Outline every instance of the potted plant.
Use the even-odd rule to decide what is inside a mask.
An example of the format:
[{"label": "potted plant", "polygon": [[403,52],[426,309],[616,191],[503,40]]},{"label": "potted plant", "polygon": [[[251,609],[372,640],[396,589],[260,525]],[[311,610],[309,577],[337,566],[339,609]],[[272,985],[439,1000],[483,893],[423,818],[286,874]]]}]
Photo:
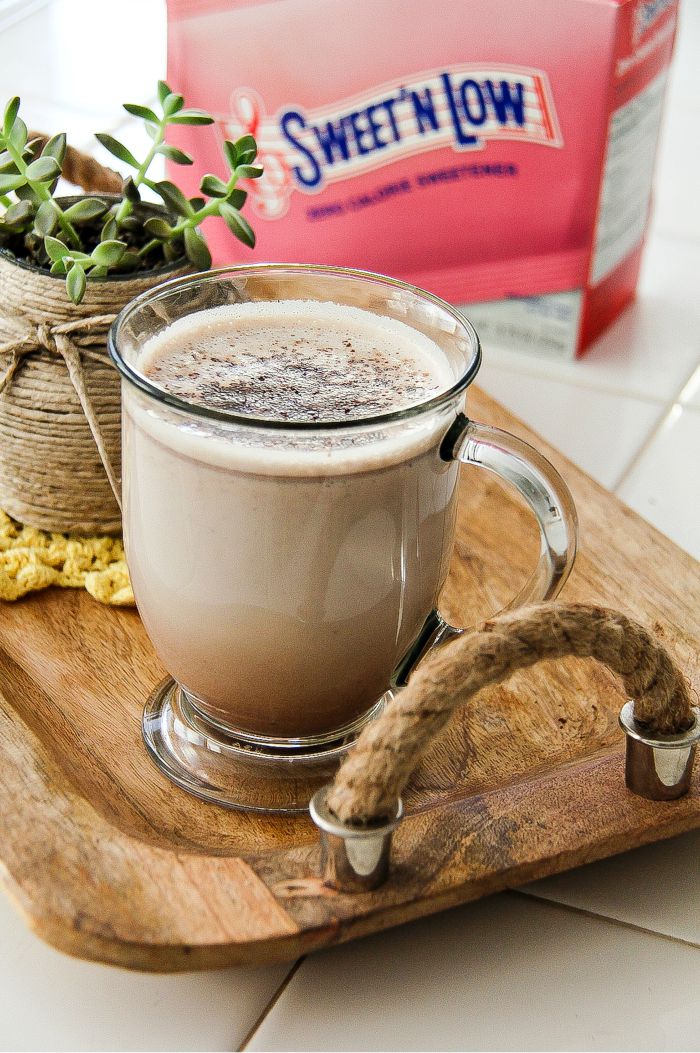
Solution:
[{"label": "potted plant", "polygon": [[[19,114],[20,99],[14,97],[6,106],[0,134],[0,507],[16,520],[46,530],[75,534],[119,532],[121,526],[119,501],[120,415],[119,380],[107,358],[106,335],[113,318],[129,300],[150,287],[189,269],[208,269],[212,259],[199,226],[207,217],[220,216],[241,241],[253,248],[256,236],[241,212],[246,196],[238,181],[260,177],[256,142],[251,135],[223,143],[228,179],[206,174],[201,182],[201,196],[188,198],[170,180],[155,181],[149,173],[154,159],[160,155],[177,164],[191,164],[193,158],[165,141],[168,127],[179,124],[210,125],[214,118],[199,110],[185,108],[183,97],[161,81],[158,88],[159,112],[146,106],[125,104],[126,111],[144,122],[152,144],[141,162],[120,142],[106,133],[96,136],[105,148],[134,171],[120,184],[119,177],[67,147],[66,135],[31,136]],[[75,182],[100,189],[79,196],[57,197],[58,180],[72,175]],[[145,189],[159,200],[143,200]]]}]

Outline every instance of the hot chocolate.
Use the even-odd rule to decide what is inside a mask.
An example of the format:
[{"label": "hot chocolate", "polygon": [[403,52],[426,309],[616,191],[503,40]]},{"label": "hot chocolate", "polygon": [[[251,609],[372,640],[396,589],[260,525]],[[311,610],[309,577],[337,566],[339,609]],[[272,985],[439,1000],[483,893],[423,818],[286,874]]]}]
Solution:
[{"label": "hot chocolate", "polygon": [[160,387],[189,401],[250,416],[291,422],[328,422],[371,417],[424,401],[450,383],[446,360],[435,344],[403,323],[356,308],[306,301],[248,303],[206,312],[206,317],[188,318],[184,327],[174,323],[143,358],[142,371]]},{"label": "hot chocolate", "polygon": [[124,494],[127,554],[137,602],[147,630],[164,664],[208,716],[233,731],[277,739],[327,734],[362,715],[388,688],[392,669],[418,633],[444,582],[452,547],[458,466],[440,459],[438,446],[450,422],[448,410],[389,423],[334,430],[294,431],[294,423],[362,420],[425,402],[455,380],[446,357],[433,341],[403,322],[353,307],[290,299],[274,303],[245,303],[204,311],[175,322],[144,345],[137,367],[151,382],[191,403],[289,424],[282,430],[163,413],[135,389],[124,394],[125,455],[129,465]]}]

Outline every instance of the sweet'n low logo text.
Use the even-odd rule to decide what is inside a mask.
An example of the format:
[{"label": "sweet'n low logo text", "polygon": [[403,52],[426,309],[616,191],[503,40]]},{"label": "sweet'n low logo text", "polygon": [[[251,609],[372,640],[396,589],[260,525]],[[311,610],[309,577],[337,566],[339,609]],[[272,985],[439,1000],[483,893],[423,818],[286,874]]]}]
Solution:
[{"label": "sweet'n low logo text", "polygon": [[511,140],[561,148],[563,143],[547,75],[543,71],[502,66],[466,64],[421,74],[411,79],[387,83],[335,103],[308,110],[299,105],[285,105],[273,116],[266,116],[260,96],[253,89],[239,88],[231,98],[231,114],[221,122],[223,134],[233,138],[246,131],[256,135],[266,175],[256,184],[256,211],[270,219],[286,214],[292,192],[318,193],[331,183],[347,179],[415,154],[447,147],[458,152],[484,149],[491,140]]}]

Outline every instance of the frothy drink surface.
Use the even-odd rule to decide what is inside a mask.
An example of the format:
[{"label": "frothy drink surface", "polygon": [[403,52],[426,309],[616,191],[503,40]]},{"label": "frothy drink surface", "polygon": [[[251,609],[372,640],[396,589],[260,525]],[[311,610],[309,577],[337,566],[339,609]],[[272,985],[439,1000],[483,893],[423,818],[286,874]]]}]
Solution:
[{"label": "frothy drink surface", "polygon": [[[458,466],[440,459],[439,442],[455,416],[449,409],[386,426],[313,434],[224,426],[173,413],[130,388],[124,394],[124,500],[127,555],[139,611],[162,662],[212,717],[233,729],[266,736],[293,737],[330,732],[364,713],[389,686],[391,673],[434,606],[448,570],[454,531]],[[437,345],[403,322],[381,319],[361,309],[300,301],[226,306],[178,320],[145,345],[138,366],[154,383],[191,401],[290,421],[358,418],[420,402],[453,383],[452,371]]]},{"label": "frothy drink surface", "polygon": [[175,324],[154,342],[141,364],[142,371],[157,385],[190,402],[260,418],[293,422],[338,421],[374,416],[423,402],[449,385],[452,379],[444,358],[434,343],[401,321],[377,316],[361,309],[311,301],[249,302],[208,311]]}]

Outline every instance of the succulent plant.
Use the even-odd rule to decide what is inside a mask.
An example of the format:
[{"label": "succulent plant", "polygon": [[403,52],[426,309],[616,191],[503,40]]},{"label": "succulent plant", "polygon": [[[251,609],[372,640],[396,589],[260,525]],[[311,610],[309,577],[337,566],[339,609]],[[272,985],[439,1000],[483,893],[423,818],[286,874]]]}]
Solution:
[{"label": "succulent plant", "polygon": [[[154,181],[148,174],[155,157],[162,156],[177,164],[192,165],[192,157],[164,140],[170,125],[209,125],[214,118],[199,109],[185,109],[183,97],[162,81],[158,84],[159,113],[146,105],[124,104],[127,113],[143,121],[152,144],[141,162],[114,136],[100,133],[96,137],[109,152],[134,170],[125,180],[118,200],[93,193],[67,203],[54,196],[67,150],[66,134],[56,134],[41,147],[40,140],[29,141],[27,127],[19,115],[20,98],[12,98],[5,108],[0,135],[0,239],[0,244],[65,277],[68,296],[76,304],[83,299],[88,279],[154,267],[186,257],[197,269],[208,269],[212,258],[199,225],[210,216],[220,216],[239,240],[253,248],[256,235],[241,212],[247,193],[237,185],[241,179],[255,179],[262,175],[262,166],[255,164],[257,145],[253,136],[245,135],[236,141],[224,141],[223,150],[228,172],[227,180],[209,173],[200,180],[201,195],[189,198],[170,180]],[[140,202],[144,187],[156,194],[164,207],[157,213]]]}]

